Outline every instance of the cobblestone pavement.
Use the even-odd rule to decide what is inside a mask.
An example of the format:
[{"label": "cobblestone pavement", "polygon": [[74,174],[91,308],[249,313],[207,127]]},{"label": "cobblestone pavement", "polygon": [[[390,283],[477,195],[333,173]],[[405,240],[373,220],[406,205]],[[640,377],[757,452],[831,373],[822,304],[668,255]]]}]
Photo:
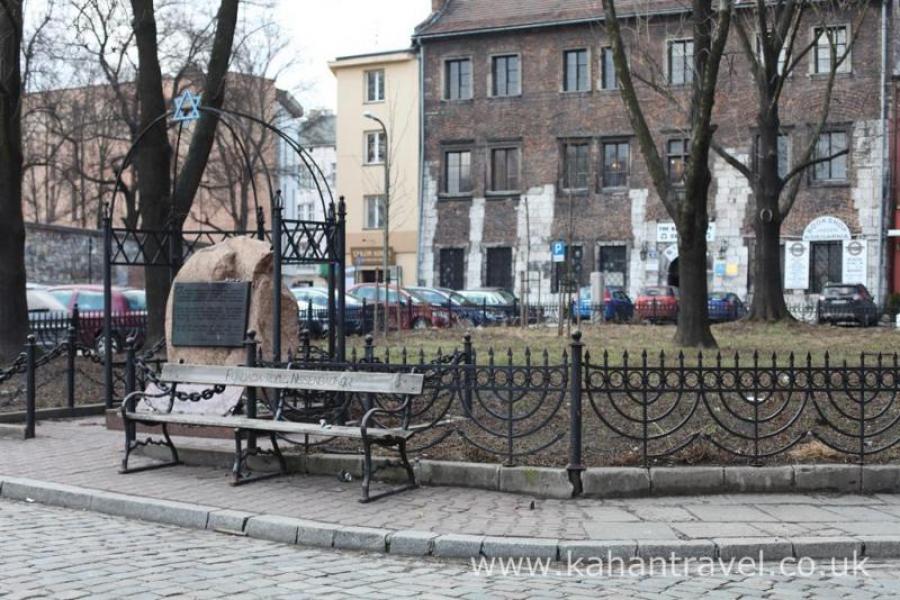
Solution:
[{"label": "cobblestone pavement", "polygon": [[765,564],[765,575],[712,574],[600,575],[576,570],[566,575],[566,565],[554,564],[549,575],[476,573],[470,564],[307,549],[201,531],[189,530],[25,503],[0,501],[0,527],[4,549],[0,562],[0,598],[142,598],[338,598],[349,597],[382,598],[418,597],[439,598],[672,598],[705,597],[722,599],[755,598],[896,598],[900,592],[900,562],[868,563],[855,575],[833,575],[827,566],[807,577],[780,573],[776,564]]},{"label": "cobblestone pavement", "polygon": [[[658,498],[551,500],[484,490],[429,486],[366,505],[358,503],[359,481],[341,482],[334,477],[298,475],[274,479],[236,488],[229,485],[229,469],[181,466],[123,476],[117,472],[121,454],[122,433],[106,430],[99,418],[76,421],[40,423],[37,438],[26,442],[0,439],[0,474],[252,512],[301,518],[346,525],[499,536],[608,540],[637,539],[657,540],[762,537],[900,536],[900,495],[807,494],[733,495]],[[225,440],[217,442],[224,448],[231,448]]]}]

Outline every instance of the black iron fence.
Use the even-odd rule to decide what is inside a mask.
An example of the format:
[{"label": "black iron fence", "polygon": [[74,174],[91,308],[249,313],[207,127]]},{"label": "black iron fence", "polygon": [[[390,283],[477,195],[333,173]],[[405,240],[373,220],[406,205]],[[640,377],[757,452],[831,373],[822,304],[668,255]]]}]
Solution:
[{"label": "black iron fence", "polygon": [[[347,362],[336,362],[307,341],[283,363],[254,362],[258,365],[290,369],[345,370],[367,372],[415,372],[424,374],[425,389],[403,413],[398,410],[404,399],[388,395],[308,392],[253,393],[261,415],[276,414],[285,419],[356,423],[373,406],[390,411],[376,422],[387,428],[407,421],[416,432],[409,450],[428,458],[567,467],[575,482],[586,465],[633,465],[646,467],[671,463],[728,463],[758,465],[809,460],[866,463],[897,459],[900,442],[900,407],[896,406],[900,383],[900,364],[896,354],[860,354],[854,362],[832,360],[827,354],[815,361],[812,356],[731,356],[622,354],[593,356],[584,351],[580,334],[575,332],[567,349],[552,359],[547,352],[476,352],[468,335],[458,349],[427,356],[421,351],[376,349],[369,337],[363,350],[353,350]],[[337,452],[358,452],[349,442],[323,437],[287,441]]]},{"label": "black iron fence", "polygon": [[[102,350],[103,310],[82,310],[76,305],[71,312],[53,311],[31,311],[28,316],[30,333],[35,336],[37,345],[44,349],[52,349],[68,339],[70,329],[74,330],[77,339],[81,344]],[[140,344],[143,340],[147,325],[147,311],[130,311],[122,313],[113,312],[111,316],[113,325],[112,342],[115,351],[123,350],[127,339],[134,337]]]}]

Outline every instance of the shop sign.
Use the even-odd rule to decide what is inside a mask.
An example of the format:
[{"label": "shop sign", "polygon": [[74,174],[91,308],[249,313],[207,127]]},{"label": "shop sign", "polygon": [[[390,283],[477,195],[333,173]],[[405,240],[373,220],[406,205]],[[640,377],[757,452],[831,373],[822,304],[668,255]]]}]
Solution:
[{"label": "shop sign", "polygon": [[803,233],[802,237],[803,241],[825,241],[850,240],[851,236],[848,226],[839,218],[832,216],[823,216],[815,219],[808,224]]},{"label": "shop sign", "polygon": [[846,240],[843,242],[842,283],[854,283],[865,284],[867,279],[867,244],[866,240]]},{"label": "shop sign", "polygon": [[785,261],[784,284],[784,289],[801,290],[806,290],[809,286],[810,255],[808,242],[795,240],[785,242]]}]

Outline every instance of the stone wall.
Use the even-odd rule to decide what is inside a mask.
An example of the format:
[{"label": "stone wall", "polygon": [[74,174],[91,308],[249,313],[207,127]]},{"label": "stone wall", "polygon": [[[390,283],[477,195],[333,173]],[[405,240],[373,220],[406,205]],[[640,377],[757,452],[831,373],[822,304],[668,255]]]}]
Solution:
[{"label": "stone wall", "polygon": [[[101,231],[53,225],[26,223],[26,239],[25,256],[27,279],[30,283],[52,284],[93,283],[100,284],[103,280],[103,239]],[[119,286],[142,285],[142,274],[139,269],[131,269],[124,267],[115,267],[113,274],[113,284]]]}]

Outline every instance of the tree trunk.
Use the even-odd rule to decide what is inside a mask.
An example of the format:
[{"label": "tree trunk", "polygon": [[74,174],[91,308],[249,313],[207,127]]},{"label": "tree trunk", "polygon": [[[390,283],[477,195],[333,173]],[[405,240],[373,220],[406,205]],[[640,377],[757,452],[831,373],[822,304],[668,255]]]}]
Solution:
[{"label": "tree trunk", "polygon": [[706,208],[706,199],[711,179],[707,163],[699,163],[691,168],[702,170],[693,176],[694,185],[690,185],[686,192],[687,196],[680,204],[681,208],[678,225],[679,310],[675,341],[679,345],[689,347],[716,347],[716,342],[709,327],[708,308],[707,241],[708,218]]},{"label": "tree trunk", "polygon": [[0,358],[4,363],[21,352],[28,330],[27,304],[25,291],[26,275],[24,256],[25,232],[22,204],[22,188],[23,164],[21,126],[21,94],[22,82],[19,62],[22,33],[22,1],[12,0],[7,4],[7,10],[0,10],[0,191],[0,289]]},{"label": "tree trunk", "polygon": [[[135,162],[138,174],[139,208],[142,229],[159,230],[164,228],[171,213],[170,180],[169,168],[172,152],[166,129],[166,123],[162,119],[144,137],[138,149]],[[133,20],[139,63],[138,79],[137,83],[140,112],[140,126],[142,130],[167,110],[163,94],[162,78],[157,49],[157,30],[153,4],[153,0],[132,0]],[[147,341],[150,345],[164,336],[165,308],[171,283],[171,274],[166,264],[145,266],[145,277],[148,311]],[[144,256],[151,257],[157,255],[167,257],[169,248],[158,248],[153,239],[148,239]]]}]

